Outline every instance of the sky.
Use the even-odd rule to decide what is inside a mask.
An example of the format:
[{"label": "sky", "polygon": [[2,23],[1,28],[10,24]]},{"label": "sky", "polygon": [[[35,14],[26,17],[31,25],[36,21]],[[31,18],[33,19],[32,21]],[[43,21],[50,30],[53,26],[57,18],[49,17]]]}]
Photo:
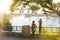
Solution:
[{"label": "sky", "polygon": [[60,27],[59,20],[59,18],[48,17],[50,18],[48,19],[47,20],[46,16],[40,17],[26,17],[23,15],[19,16],[17,16],[13,17],[11,21],[12,25],[13,26],[17,26],[30,25],[31,26],[33,20],[34,20],[36,25],[38,26],[38,22],[40,18],[42,19],[42,23],[43,27]]},{"label": "sky", "polygon": [[57,2],[55,3],[60,2],[60,0],[53,0],[53,2]]},{"label": "sky", "polygon": [[3,12],[10,13],[9,9],[10,3],[11,5],[11,0],[0,0],[0,12]]}]

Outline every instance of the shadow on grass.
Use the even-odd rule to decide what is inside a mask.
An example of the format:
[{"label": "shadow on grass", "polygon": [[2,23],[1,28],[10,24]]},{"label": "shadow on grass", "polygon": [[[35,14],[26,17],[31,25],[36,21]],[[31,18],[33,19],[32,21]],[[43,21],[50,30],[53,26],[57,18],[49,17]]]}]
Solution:
[{"label": "shadow on grass", "polygon": [[26,36],[21,33],[11,32],[2,32],[2,34],[0,34],[2,38],[3,37],[12,37],[16,38],[14,37],[19,38],[31,38],[31,33],[30,36]]},{"label": "shadow on grass", "polygon": [[21,33],[9,32],[3,32],[2,37],[4,36],[5,37],[12,37],[16,38],[14,37],[19,38],[30,38],[31,40],[31,38],[43,40],[58,40],[56,38],[60,36],[58,35],[48,35],[42,34],[38,35],[40,34],[35,34],[34,38],[33,36],[32,38],[31,33],[30,36],[25,36]]}]

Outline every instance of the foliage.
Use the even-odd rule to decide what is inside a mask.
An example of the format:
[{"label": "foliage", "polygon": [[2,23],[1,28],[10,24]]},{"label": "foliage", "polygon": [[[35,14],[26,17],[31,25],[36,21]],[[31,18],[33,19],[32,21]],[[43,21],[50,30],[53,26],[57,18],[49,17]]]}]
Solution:
[{"label": "foliage", "polygon": [[[12,3],[10,7],[11,12],[13,12],[15,9],[16,6],[20,6],[21,4],[24,4],[25,6],[28,5],[29,3],[35,2],[36,4],[40,4],[42,7],[46,7],[46,8],[48,7],[49,8],[49,6],[48,5],[50,5],[51,6],[52,4],[51,0],[29,0],[28,2],[27,0],[12,0]],[[25,3],[22,3],[25,2]],[[17,4],[18,4],[18,5]],[[47,4],[48,4],[48,5]]]},{"label": "foliage", "polygon": [[[58,3],[57,4],[52,2],[54,0],[12,0],[12,3],[10,7],[10,10],[11,12],[14,12],[20,5],[23,4],[25,8],[26,5],[28,5],[30,7],[32,11],[38,10],[40,9],[38,5],[40,5],[41,8],[44,9],[44,8],[50,10],[50,11],[44,10],[45,14],[48,15],[48,13],[51,13],[52,14],[53,13],[57,14],[60,17],[60,11],[58,10],[60,7],[59,7],[60,3]],[[29,3],[33,3],[33,2],[37,4],[36,6],[34,6],[32,4],[31,5],[29,5]],[[51,16],[51,15],[49,14]],[[32,5],[32,6],[31,5]],[[37,7],[36,7],[37,6]],[[57,9],[56,8],[57,8]],[[42,10],[43,11],[43,10]]]},{"label": "foliage", "polygon": [[4,12],[2,22],[4,32],[5,31],[12,31],[12,27],[10,21],[5,13]]}]

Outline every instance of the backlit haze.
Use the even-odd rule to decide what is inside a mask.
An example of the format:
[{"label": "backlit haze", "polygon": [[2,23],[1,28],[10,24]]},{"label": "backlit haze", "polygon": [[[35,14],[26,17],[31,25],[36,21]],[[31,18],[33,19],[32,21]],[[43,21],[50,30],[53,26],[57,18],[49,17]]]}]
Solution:
[{"label": "backlit haze", "polygon": [[[20,15],[22,16],[16,16],[11,19],[12,26],[18,26],[27,25],[31,25],[32,21],[35,20],[36,22],[37,27],[38,25],[38,21],[41,17],[35,17],[25,18],[24,15]],[[58,21],[59,18],[51,18],[51,16],[48,20],[46,17],[42,17],[43,24],[43,26],[49,27],[47,26],[54,27],[52,26],[56,27],[60,27],[59,23],[59,19]],[[0,14],[4,12],[6,12],[8,15],[10,13],[9,9],[10,3],[11,5],[11,0],[0,0]],[[60,2],[60,0],[53,0],[53,2]],[[39,13],[40,13],[40,12],[39,11]]]}]

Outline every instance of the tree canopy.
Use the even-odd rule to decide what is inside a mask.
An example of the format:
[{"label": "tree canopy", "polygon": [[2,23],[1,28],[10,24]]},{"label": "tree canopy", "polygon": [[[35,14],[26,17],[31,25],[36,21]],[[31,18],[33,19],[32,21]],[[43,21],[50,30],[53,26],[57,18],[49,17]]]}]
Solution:
[{"label": "tree canopy", "polygon": [[[50,14],[49,15],[53,13],[57,14],[60,18],[60,8],[59,10],[60,6],[60,3],[55,4],[57,3],[53,3],[53,0],[12,0],[11,6],[10,7],[10,11],[13,12],[18,9],[21,4],[23,5],[23,7],[27,6],[28,5],[31,9],[33,11],[37,10],[41,8],[42,8],[42,11],[46,12],[44,13],[48,15],[49,12]],[[33,3],[37,4],[35,5],[31,3]],[[48,9],[50,11],[45,10]]]}]

